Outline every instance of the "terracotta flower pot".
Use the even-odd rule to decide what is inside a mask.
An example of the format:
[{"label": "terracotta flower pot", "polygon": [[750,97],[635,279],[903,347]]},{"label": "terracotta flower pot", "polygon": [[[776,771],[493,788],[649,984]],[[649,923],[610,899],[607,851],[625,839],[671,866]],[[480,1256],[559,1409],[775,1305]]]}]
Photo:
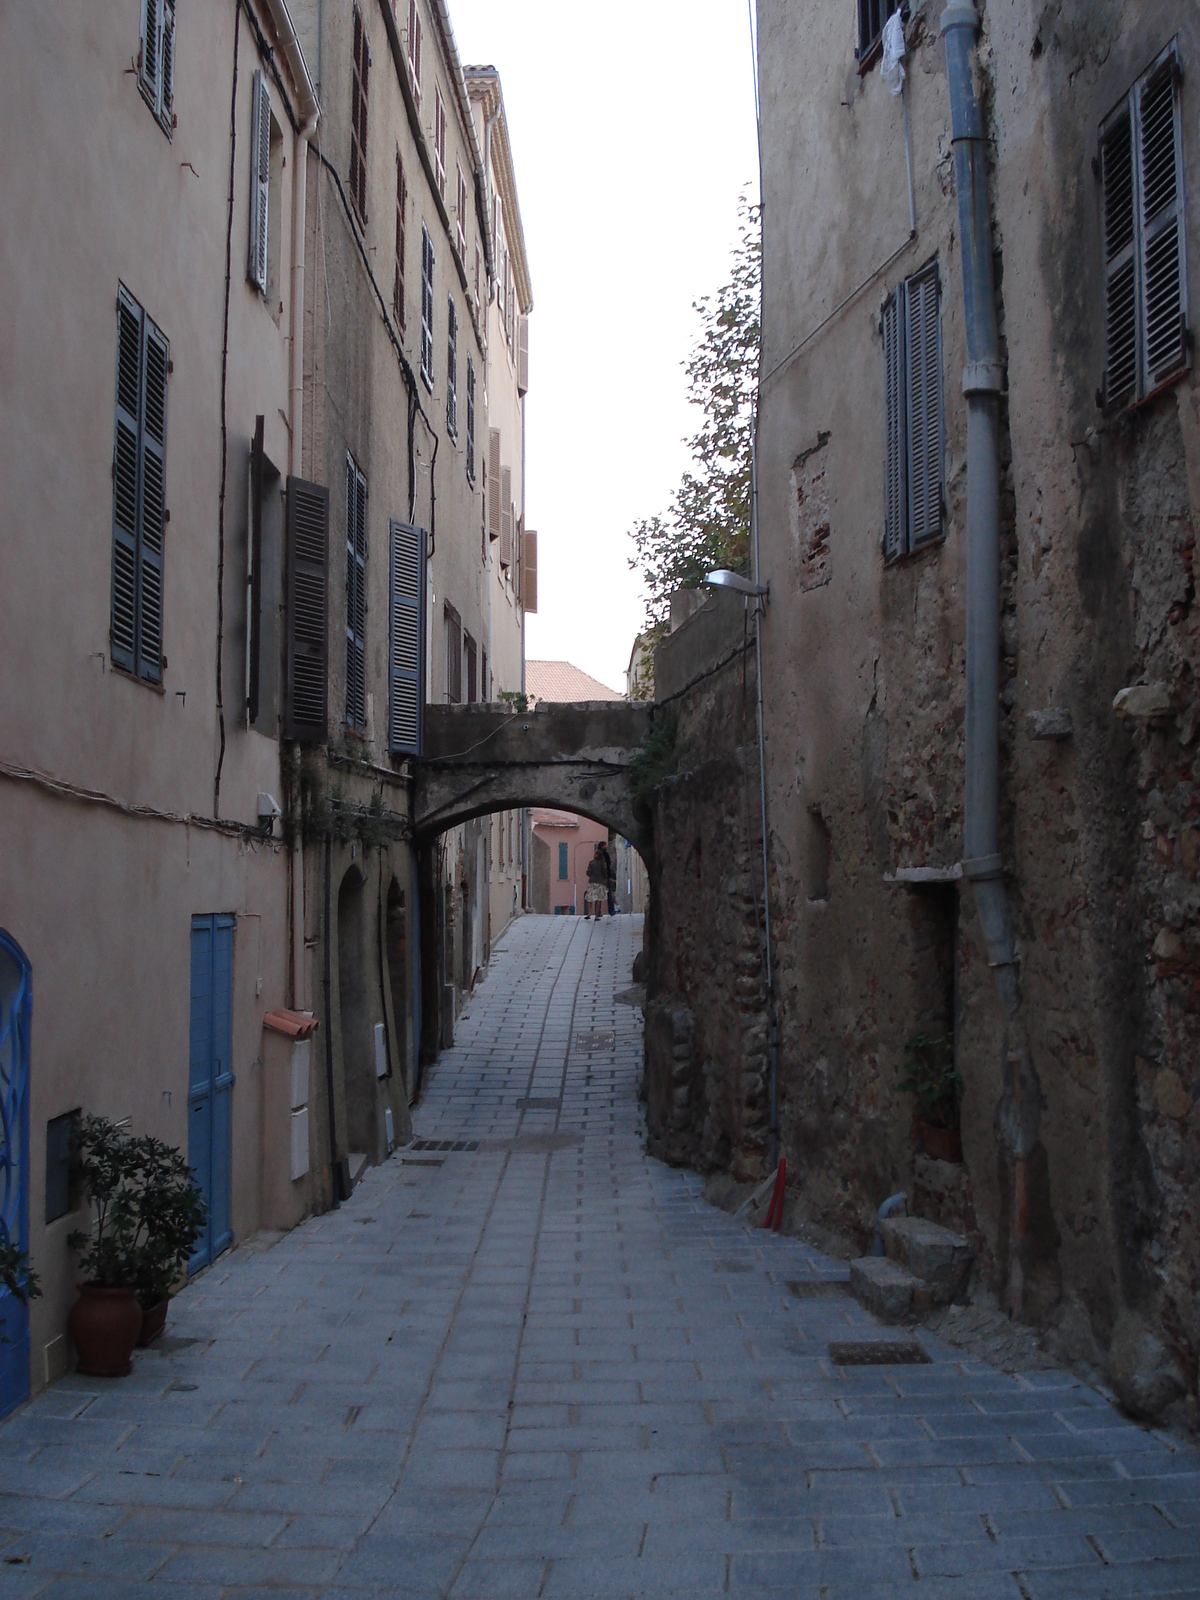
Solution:
[{"label": "terracotta flower pot", "polygon": [[79,1297],[69,1316],[69,1332],[78,1354],[77,1371],[83,1375],[110,1377],[126,1375],[131,1371],[131,1356],[141,1331],[142,1313],[133,1288],[107,1288],[92,1284],[79,1284]]},{"label": "terracotta flower pot", "polygon": [[930,1158],[954,1164],[963,1164],[963,1155],[960,1131],[956,1128],[950,1129],[935,1127],[918,1118],[916,1122],[916,1129],[920,1146],[924,1154]]},{"label": "terracotta flower pot", "polygon": [[166,1320],[169,1301],[167,1296],[153,1306],[141,1309],[141,1329],[136,1343],[139,1348],[146,1347],[162,1333]]}]

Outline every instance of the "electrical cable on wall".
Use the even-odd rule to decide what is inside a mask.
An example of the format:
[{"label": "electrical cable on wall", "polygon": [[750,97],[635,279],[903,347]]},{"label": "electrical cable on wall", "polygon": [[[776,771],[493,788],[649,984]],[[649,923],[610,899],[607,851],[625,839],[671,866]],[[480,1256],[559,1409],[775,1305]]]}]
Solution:
[{"label": "electrical cable on wall", "polygon": [[223,674],[222,669],[224,612],[223,595],[225,528],[225,507],[228,470],[227,387],[229,315],[231,288],[231,256],[236,154],[238,65],[242,3],[235,9],[235,22],[230,123],[230,166],[225,255],[225,271],[220,412],[221,461],[218,509],[218,577],[216,657],[216,706],[219,728],[219,752],[214,781],[213,817],[219,817],[220,787],[226,744],[226,735],[223,702]]}]

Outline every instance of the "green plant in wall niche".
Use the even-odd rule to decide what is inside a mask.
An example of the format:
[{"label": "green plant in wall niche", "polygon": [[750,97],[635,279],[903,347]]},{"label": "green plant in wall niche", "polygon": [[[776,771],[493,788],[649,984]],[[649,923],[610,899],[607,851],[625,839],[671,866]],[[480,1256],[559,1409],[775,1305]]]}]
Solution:
[{"label": "green plant in wall niche", "polygon": [[498,698],[517,714],[526,714],[529,708],[527,693],[510,690],[501,690]]},{"label": "green plant in wall niche", "polygon": [[942,1035],[918,1034],[905,1043],[906,1074],[897,1087],[915,1097],[917,1116],[931,1128],[958,1129],[962,1079],[954,1062],[954,1035],[950,1033]]},{"label": "green plant in wall niche", "polygon": [[666,779],[676,774],[684,748],[679,744],[677,718],[668,714],[655,717],[643,741],[642,747],[629,766],[629,780],[635,804],[641,807],[648,805],[653,795]]}]

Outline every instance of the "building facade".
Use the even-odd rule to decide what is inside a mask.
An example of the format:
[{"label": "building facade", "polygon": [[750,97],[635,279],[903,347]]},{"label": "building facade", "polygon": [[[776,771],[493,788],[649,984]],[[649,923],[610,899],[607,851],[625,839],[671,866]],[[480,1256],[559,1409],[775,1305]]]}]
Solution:
[{"label": "building facade", "polygon": [[225,4],[204,16],[161,0],[126,0],[100,8],[73,4],[40,19],[13,7],[0,19],[0,81],[23,151],[4,190],[0,277],[11,312],[0,347],[3,479],[14,511],[6,526],[0,648],[5,689],[0,816],[0,960],[3,1232],[26,1241],[45,1291],[27,1319],[5,1307],[0,1411],[68,1368],[66,1325],[76,1274],[66,1236],[85,1221],[69,1181],[70,1127],[77,1114],[103,1114],[187,1151],[210,1211],[194,1267],[263,1225],[288,1226],[311,1204],[306,1073],[292,1094],[291,1043],[268,1020],[302,1003],[290,917],[293,860],[276,820],[286,792],[280,749],[284,488],[299,469],[302,260],[292,249],[303,214],[304,148],[318,112],[312,83],[282,3]]},{"label": "building facade", "polygon": [[959,7],[904,6],[906,80],[884,81],[881,31],[895,4],[758,2],[765,239],[759,453],[761,570],[773,587],[762,636],[780,1041],[777,1138],[814,1214],[864,1235],[879,1202],[900,1187],[931,1207],[943,1179],[911,1153],[912,1098],[900,1088],[915,1053],[946,1047],[961,1078],[962,1168],[950,1175],[950,1218],[977,1234],[988,1281],[1014,1313],[1058,1325],[1065,1349],[1121,1370],[1135,1346],[1169,1375],[1162,1392],[1194,1387],[1200,1332],[1196,1211],[1200,1173],[1196,907],[1200,802],[1192,552],[1200,498],[1200,435],[1188,313],[1200,269],[1196,9],[1169,2]]}]

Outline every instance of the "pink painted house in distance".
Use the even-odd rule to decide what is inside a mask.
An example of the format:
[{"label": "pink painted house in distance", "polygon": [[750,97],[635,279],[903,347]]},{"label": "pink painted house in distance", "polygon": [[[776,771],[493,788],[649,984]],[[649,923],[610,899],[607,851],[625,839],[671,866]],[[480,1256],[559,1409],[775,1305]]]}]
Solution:
[{"label": "pink painted house in distance", "polygon": [[[596,843],[609,843],[608,827],[591,819],[563,811],[537,808],[530,811],[532,842],[531,853],[532,911],[558,915],[584,915],[587,867]],[[530,701],[573,702],[622,700],[626,697],[566,661],[531,661],[526,662],[526,688]]]}]

